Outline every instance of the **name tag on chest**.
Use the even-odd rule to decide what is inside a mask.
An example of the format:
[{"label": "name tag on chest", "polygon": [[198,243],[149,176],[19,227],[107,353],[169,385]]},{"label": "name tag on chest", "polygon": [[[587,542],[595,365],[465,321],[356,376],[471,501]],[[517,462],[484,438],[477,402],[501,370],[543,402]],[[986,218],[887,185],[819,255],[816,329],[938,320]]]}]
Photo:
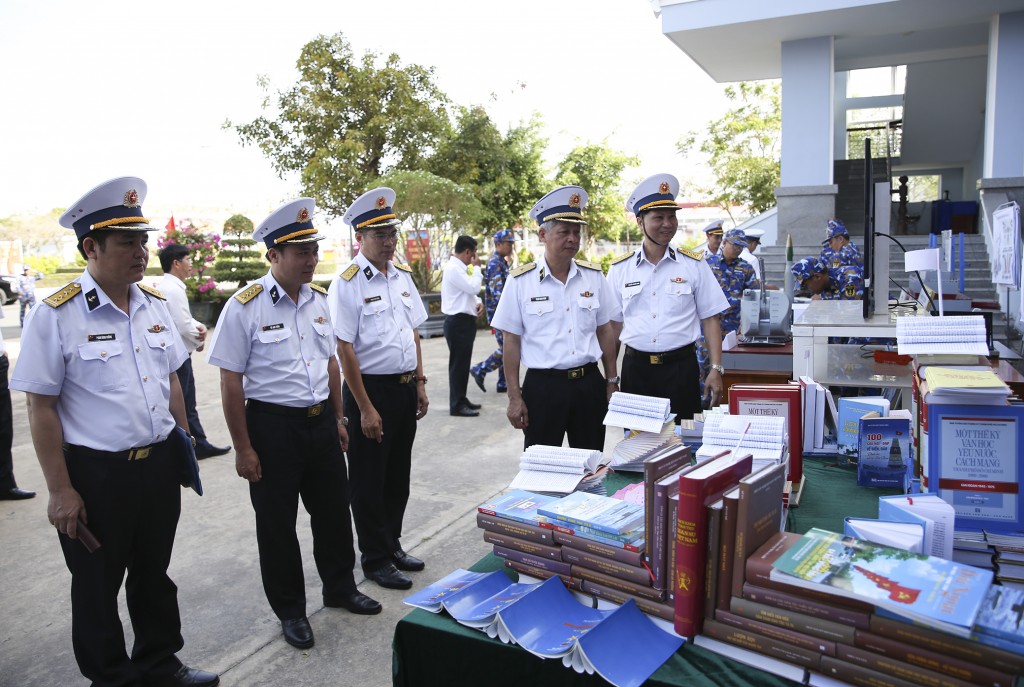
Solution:
[{"label": "name tag on chest", "polygon": [[106,333],[104,334],[92,334],[88,335],[88,341],[93,342],[112,341],[116,339],[116,335],[113,333]]},{"label": "name tag on chest", "polygon": [[270,331],[283,329],[284,327],[283,323],[279,323],[275,324],[267,325],[262,327],[262,331]]}]

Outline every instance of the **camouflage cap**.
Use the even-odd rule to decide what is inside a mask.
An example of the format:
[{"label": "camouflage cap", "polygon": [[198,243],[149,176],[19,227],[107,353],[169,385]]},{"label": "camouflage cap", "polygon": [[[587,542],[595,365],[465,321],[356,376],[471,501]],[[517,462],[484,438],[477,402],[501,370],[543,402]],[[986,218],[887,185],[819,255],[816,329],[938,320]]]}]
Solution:
[{"label": "camouflage cap", "polygon": [[798,283],[803,283],[809,277],[815,274],[825,272],[826,268],[819,262],[817,258],[811,257],[806,257],[793,264],[791,270]]}]

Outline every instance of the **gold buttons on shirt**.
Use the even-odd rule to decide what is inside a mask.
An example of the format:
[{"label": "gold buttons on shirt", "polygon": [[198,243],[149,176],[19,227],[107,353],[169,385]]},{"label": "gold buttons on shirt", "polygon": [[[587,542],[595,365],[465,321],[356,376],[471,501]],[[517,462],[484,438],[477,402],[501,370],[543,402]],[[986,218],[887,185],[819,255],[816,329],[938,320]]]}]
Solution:
[{"label": "gold buttons on shirt", "polygon": [[148,376],[143,376],[143,380],[144,382],[148,382]]},{"label": "gold buttons on shirt", "polygon": [[135,352],[140,352],[140,347],[138,346],[135,347]]},{"label": "gold buttons on shirt", "polygon": [[100,355],[101,357],[105,357],[107,356],[107,352],[105,351],[101,351]]}]

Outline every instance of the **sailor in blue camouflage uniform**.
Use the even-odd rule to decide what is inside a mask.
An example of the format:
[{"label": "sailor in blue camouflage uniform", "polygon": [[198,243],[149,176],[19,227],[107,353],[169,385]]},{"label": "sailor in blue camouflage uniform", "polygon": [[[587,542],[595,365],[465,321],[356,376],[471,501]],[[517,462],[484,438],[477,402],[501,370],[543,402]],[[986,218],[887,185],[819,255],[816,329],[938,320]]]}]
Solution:
[{"label": "sailor in blue camouflage uniform", "polygon": [[[488,324],[493,318],[510,270],[509,260],[514,248],[515,235],[510,229],[503,229],[494,234],[493,239],[495,251],[484,268],[483,277],[485,293],[484,303]],[[471,375],[482,391],[486,391],[484,380],[486,373],[498,369],[497,393],[507,392],[503,363],[503,334],[500,330],[491,328],[497,342],[497,350],[483,361],[471,368]]]},{"label": "sailor in blue camouflage uniform", "polygon": [[864,291],[864,283],[862,271],[857,267],[850,265],[830,269],[813,257],[807,257],[793,264],[792,271],[798,285],[812,295],[812,300],[862,300]]},{"label": "sailor in blue camouflage uniform", "polygon": [[822,243],[823,247],[818,259],[822,265],[828,269],[833,269],[848,265],[854,266],[863,271],[863,258],[857,246],[850,242],[848,230],[841,220],[834,219],[827,222],[825,239]]},{"label": "sailor in blue camouflage uniform", "polygon": [[[719,254],[711,256],[708,260],[708,265],[718,282],[729,304],[729,308],[719,315],[721,333],[722,337],[731,332],[738,331],[740,326],[740,303],[744,289],[760,289],[760,284],[750,263],[740,257],[742,251],[748,247],[744,231],[740,229],[731,229],[725,233]],[[707,345],[703,336],[698,341],[697,349],[698,361],[701,367],[701,380],[705,378],[710,368]]]}]

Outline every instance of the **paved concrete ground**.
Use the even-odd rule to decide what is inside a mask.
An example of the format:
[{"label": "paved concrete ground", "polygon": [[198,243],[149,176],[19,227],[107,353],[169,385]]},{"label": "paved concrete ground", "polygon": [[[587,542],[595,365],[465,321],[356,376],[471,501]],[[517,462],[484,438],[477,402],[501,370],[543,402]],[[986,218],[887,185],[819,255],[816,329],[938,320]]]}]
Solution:
[{"label": "paved concrete ground", "polygon": [[[305,686],[350,685],[381,687],[391,684],[391,642],[395,624],[409,609],[400,601],[409,592],[385,590],[355,574],[360,590],[385,604],[382,615],[367,617],[322,607],[320,582],[313,563],[309,518],[300,507],[298,530],[305,563],[307,610],[317,642],[310,651],[299,651],[284,643],[278,622],[267,603],[261,585],[252,513],[246,483],[235,475],[233,453],[201,462],[205,496],[183,490],[182,511],[170,573],[178,588],[185,646],[179,656],[186,664],[218,672],[225,687],[275,685]],[[422,342],[431,408],[420,424],[413,457],[412,490],[403,539],[403,548],[428,562],[426,571],[412,574],[417,590],[459,567],[470,566],[489,550],[475,526],[475,506],[503,490],[515,474],[523,439],[505,420],[506,395],[494,393],[495,374],[488,376],[488,393],[481,393],[470,379],[469,398],[484,405],[479,418],[452,418],[447,409],[447,349],[443,336]],[[19,486],[40,492],[34,500],[0,502],[0,607],[0,687],[84,686],[71,650],[70,575],[65,567],[55,531],[46,520],[47,491],[32,448],[23,393],[14,391],[14,466]],[[220,408],[218,373],[200,354],[194,357],[201,419],[213,443],[226,444],[229,438]],[[13,363],[20,347],[16,305],[4,307],[3,332]],[[488,332],[478,332],[474,363],[492,352],[494,341]],[[122,594],[121,612],[129,648],[132,638]]]}]

